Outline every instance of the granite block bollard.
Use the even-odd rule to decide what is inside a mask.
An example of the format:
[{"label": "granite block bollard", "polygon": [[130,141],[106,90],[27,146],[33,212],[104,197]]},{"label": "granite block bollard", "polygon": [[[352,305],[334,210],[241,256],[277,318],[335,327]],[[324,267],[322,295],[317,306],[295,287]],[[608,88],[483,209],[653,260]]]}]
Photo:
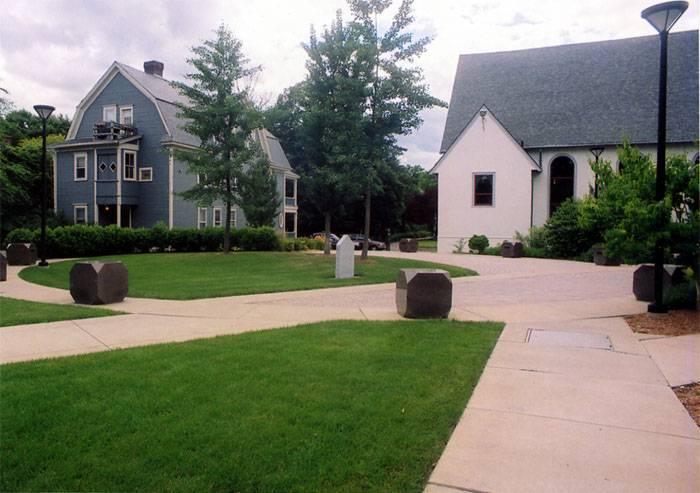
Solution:
[{"label": "granite block bollard", "polygon": [[397,311],[402,317],[418,319],[437,318],[446,318],[451,310],[452,298],[452,282],[449,272],[436,269],[400,269],[397,274],[396,289],[396,299]]},{"label": "granite block bollard", "polygon": [[7,264],[6,255],[4,251],[0,251],[0,282],[8,280],[7,279]]},{"label": "granite block bollard", "polygon": [[92,305],[116,303],[122,301],[128,292],[128,271],[122,262],[117,261],[111,262],[89,261],[87,262],[76,262],[70,272],[70,293],[76,303]]},{"label": "granite block bollard", "polygon": [[419,240],[415,238],[402,238],[399,242],[399,250],[402,252],[413,253],[418,251],[419,244]]},{"label": "granite block bollard", "polygon": [[354,243],[348,235],[344,235],[338,242],[336,246],[335,267],[335,278],[339,279],[350,278],[354,277]]},{"label": "granite block bollard", "polygon": [[513,258],[519,258],[523,257],[524,252],[524,248],[521,242],[512,243],[507,241],[504,241],[501,247],[501,253],[502,257]]},{"label": "granite block bollard", "polygon": [[32,265],[36,263],[37,259],[37,249],[35,244],[31,243],[12,243],[8,245],[6,252],[7,258],[6,258],[8,265]]},{"label": "granite block bollard", "polygon": [[594,261],[595,265],[604,266],[621,266],[621,259],[612,257],[609,257],[606,255],[603,247],[595,247],[594,252]]},{"label": "granite block bollard", "polygon": [[[652,264],[645,264],[636,269],[633,276],[633,291],[635,298],[639,301],[651,302],[655,301],[654,285],[655,273],[655,266]],[[683,271],[683,267],[674,265],[664,265],[663,278],[663,290],[667,290],[670,286],[680,284],[684,282],[685,278]]]}]

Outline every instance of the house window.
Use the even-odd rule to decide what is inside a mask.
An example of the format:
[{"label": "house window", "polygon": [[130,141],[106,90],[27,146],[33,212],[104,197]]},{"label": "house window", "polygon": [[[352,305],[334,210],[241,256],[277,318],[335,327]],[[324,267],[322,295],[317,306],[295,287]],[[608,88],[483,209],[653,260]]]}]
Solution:
[{"label": "house window", "polygon": [[136,153],[132,151],[125,151],[124,156],[123,172],[124,176],[124,180],[132,181],[136,181]]},{"label": "house window", "polygon": [[110,170],[113,172],[115,172],[117,168],[116,164],[115,162],[111,162],[110,166]]},{"label": "house window", "polygon": [[152,168],[148,167],[149,168],[139,168],[139,181],[146,182],[151,182],[152,180]]},{"label": "house window", "polygon": [[87,224],[87,205],[74,205],[74,224]]},{"label": "house window", "polygon": [[103,116],[102,120],[108,122],[116,122],[117,118],[116,117],[116,107],[115,105],[111,105],[109,106],[104,106],[103,109]]},{"label": "house window", "polygon": [[105,162],[101,162],[99,166],[99,168],[101,172],[105,172],[107,168],[107,166]]},{"label": "house window", "polygon": [[129,106],[125,107],[120,107],[120,123],[127,125],[133,125],[133,107]]},{"label": "house window", "polygon": [[87,153],[79,153],[74,155],[74,181],[87,181]]},{"label": "house window", "polygon": [[473,202],[474,206],[493,206],[494,173],[489,173],[487,174],[474,174],[474,195]]},{"label": "house window", "polygon": [[198,227],[199,229],[203,228],[207,226],[207,208],[203,207],[198,207]]},{"label": "house window", "polygon": [[235,228],[237,224],[237,209],[235,208],[231,208],[230,211],[230,226]]},{"label": "house window", "polygon": [[550,208],[549,212],[550,216],[558,207],[561,203],[574,196],[574,172],[575,166],[573,160],[567,156],[559,156],[553,160],[550,166]]},{"label": "house window", "polygon": [[223,209],[220,207],[217,207],[213,208],[213,226],[216,227],[221,227],[223,222],[222,219],[222,215]]}]

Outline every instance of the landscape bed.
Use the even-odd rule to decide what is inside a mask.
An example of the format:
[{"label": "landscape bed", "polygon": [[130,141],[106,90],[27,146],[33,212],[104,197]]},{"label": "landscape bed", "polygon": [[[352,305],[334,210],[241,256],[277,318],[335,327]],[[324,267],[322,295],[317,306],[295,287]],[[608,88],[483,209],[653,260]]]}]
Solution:
[{"label": "landscape bed", "polygon": [[2,365],[0,412],[3,466],[0,487],[1,491],[135,491],[422,491],[476,384],[503,326],[499,323],[471,323],[435,320],[387,322],[334,321],[260,332],[39,361]]},{"label": "landscape bed", "polygon": [[[348,279],[334,279],[335,257],[309,253],[261,252],[237,252],[226,255],[219,253],[173,253],[124,255],[94,258],[94,260],[122,260],[129,271],[129,297],[181,300],[325,288],[369,284],[395,282],[398,268],[440,268],[448,271],[452,277],[475,275],[474,271],[452,266],[399,258],[373,257],[367,262],[355,261],[355,277]],[[69,290],[69,272],[76,260],[54,262],[49,269],[27,268],[20,272],[20,277],[28,282]]]}]

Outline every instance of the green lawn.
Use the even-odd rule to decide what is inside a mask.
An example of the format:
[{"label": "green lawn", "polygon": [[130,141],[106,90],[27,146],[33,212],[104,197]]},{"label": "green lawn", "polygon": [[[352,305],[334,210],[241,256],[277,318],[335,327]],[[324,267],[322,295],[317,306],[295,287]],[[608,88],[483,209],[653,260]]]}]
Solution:
[{"label": "green lawn", "polygon": [[[449,271],[452,277],[475,275],[473,271],[457,267],[397,258],[371,257],[367,263],[355,262],[355,278],[338,280],[334,278],[335,256],[304,253],[266,252],[238,252],[227,255],[216,253],[176,253],[125,255],[99,258],[102,260],[122,260],[129,271],[129,296],[164,299],[193,299],[346,286],[353,285],[395,282],[398,268],[441,268]],[[50,269],[26,268],[20,272],[20,277],[30,282],[69,290],[69,271],[75,261],[52,262]]]},{"label": "green lawn", "polygon": [[420,241],[419,242],[419,251],[432,252],[436,252],[437,250],[437,240],[422,240]]},{"label": "green lawn", "polygon": [[8,326],[59,321],[64,320],[79,319],[117,315],[122,314],[122,312],[98,308],[90,308],[79,306],[54,304],[34,302],[5,297],[0,297],[0,326]]},{"label": "green lawn", "polygon": [[0,414],[2,468],[1,491],[422,491],[429,476],[465,406],[502,329],[501,323],[466,323],[442,320],[386,322],[335,321],[238,335],[2,366]]}]

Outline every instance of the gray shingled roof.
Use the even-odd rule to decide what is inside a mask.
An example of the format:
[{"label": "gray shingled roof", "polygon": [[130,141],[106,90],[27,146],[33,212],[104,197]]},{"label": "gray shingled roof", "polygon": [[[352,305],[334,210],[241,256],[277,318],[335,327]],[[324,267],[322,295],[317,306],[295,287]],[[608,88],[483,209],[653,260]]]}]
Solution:
[{"label": "gray shingled roof", "polygon": [[[525,148],[619,144],[623,137],[636,144],[656,142],[657,124],[659,37],[654,36],[515,51],[460,56],[440,152],[447,150],[481,106],[486,104],[518,142],[523,141]],[[698,140],[698,30],[669,34],[668,109],[667,142],[690,142]]]}]

